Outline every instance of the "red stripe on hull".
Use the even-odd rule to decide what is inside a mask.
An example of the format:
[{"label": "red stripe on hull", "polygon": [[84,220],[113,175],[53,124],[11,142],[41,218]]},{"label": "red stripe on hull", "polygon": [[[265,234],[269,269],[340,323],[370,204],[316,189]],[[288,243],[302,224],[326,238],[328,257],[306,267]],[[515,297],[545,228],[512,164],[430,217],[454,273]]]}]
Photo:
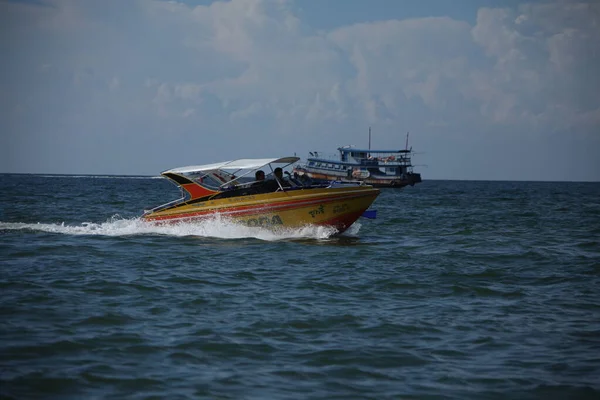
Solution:
[{"label": "red stripe on hull", "polygon": [[252,205],[235,207],[225,207],[221,208],[195,212],[187,212],[180,214],[176,214],[153,217],[149,215],[146,219],[155,221],[164,220],[184,220],[192,218],[199,218],[208,216],[218,214],[236,217],[254,214],[258,211],[270,212],[283,211],[306,206],[312,204],[325,203],[342,200],[368,196],[363,193],[351,195],[343,194],[333,196],[329,195],[324,198],[307,199],[292,201],[283,201],[273,204]]}]

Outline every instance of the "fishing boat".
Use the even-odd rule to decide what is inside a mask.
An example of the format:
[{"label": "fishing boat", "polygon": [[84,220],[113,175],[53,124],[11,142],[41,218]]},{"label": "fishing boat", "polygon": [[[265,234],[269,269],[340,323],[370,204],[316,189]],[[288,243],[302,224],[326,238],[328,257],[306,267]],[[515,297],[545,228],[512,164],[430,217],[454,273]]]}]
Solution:
[{"label": "fishing boat", "polygon": [[[154,222],[181,222],[194,221],[219,216],[252,227],[262,227],[271,229],[300,227],[309,225],[332,226],[341,234],[356,221],[370,206],[379,194],[379,190],[362,182],[316,181],[286,172],[286,178],[279,172],[286,171],[300,159],[296,157],[282,157],[284,158],[240,159],[204,165],[190,166],[166,170],[160,174],[181,189],[181,198],[146,211],[141,218]],[[260,172],[263,172],[264,180],[260,180]]]},{"label": "fishing boat", "polygon": [[421,175],[413,171],[412,158],[412,148],[408,150],[408,135],[405,149],[374,150],[370,148],[370,130],[369,133],[369,149],[356,148],[352,146],[344,146],[337,149],[339,153],[333,156],[324,154],[316,151],[310,152],[306,162],[294,168],[294,173],[300,176],[306,176],[312,179],[337,180],[344,182],[359,181],[377,187],[401,188],[409,185],[413,186],[422,181]]}]

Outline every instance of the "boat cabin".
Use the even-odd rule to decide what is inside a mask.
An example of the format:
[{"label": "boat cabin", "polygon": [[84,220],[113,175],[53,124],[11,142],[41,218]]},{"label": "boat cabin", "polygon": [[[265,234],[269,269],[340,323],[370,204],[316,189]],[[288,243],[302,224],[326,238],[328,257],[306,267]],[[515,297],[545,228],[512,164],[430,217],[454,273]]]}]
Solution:
[{"label": "boat cabin", "polygon": [[338,157],[324,156],[316,152],[311,152],[312,156],[308,158],[305,168],[311,171],[327,173],[333,173],[338,176],[347,176],[348,178],[363,179],[369,176],[391,176],[396,177],[408,174],[412,172],[412,167],[410,154],[412,150],[381,150],[359,149],[348,146],[338,148],[339,153]]}]

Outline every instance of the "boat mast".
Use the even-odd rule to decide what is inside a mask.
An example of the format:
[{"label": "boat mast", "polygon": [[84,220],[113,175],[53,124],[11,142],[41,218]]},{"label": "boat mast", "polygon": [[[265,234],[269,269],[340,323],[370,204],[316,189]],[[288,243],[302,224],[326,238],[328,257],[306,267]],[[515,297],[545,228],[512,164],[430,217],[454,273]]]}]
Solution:
[{"label": "boat mast", "polygon": [[409,132],[407,132],[406,141],[405,150],[408,150],[408,142]]},{"label": "boat mast", "polygon": [[369,135],[368,150],[369,150],[368,157],[370,157],[371,141],[371,127],[369,127]]}]

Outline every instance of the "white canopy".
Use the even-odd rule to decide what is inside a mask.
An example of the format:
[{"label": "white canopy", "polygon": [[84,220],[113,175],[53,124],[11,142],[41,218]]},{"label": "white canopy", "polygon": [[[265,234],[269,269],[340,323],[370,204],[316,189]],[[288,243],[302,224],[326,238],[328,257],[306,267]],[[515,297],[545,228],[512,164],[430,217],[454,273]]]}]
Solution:
[{"label": "white canopy", "polygon": [[291,164],[296,162],[301,158],[297,157],[284,157],[282,158],[248,159],[241,159],[203,165],[190,166],[171,169],[163,172],[161,174],[171,173],[182,174],[186,174],[211,171],[216,170],[242,170],[244,169],[248,170],[257,169],[271,163],[282,164]]}]

